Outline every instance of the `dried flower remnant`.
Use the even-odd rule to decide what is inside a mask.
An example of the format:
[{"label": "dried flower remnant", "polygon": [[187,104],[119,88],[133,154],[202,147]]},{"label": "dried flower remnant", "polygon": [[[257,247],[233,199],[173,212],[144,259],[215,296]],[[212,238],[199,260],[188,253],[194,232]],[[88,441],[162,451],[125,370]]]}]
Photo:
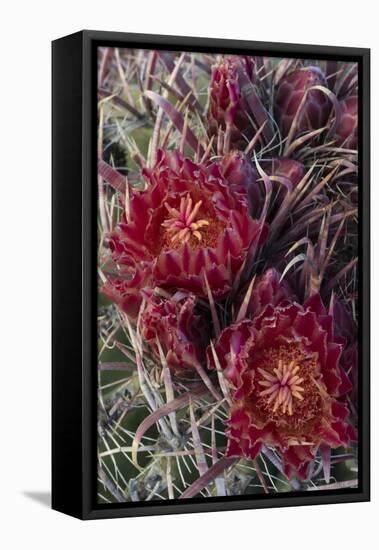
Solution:
[{"label": "dried flower remnant", "polygon": [[169,367],[178,375],[185,373],[188,377],[188,371],[193,371],[205,363],[205,352],[210,336],[210,326],[206,316],[196,305],[196,296],[178,293],[168,298],[160,297],[149,291],[146,295],[147,302],[141,318],[141,334],[144,341],[150,345],[157,357],[160,357],[159,344],[162,349]]},{"label": "dried flower remnant", "polygon": [[141,263],[138,267],[125,265],[119,271],[116,276],[108,276],[106,283],[101,287],[102,294],[116,304],[120,310],[127,314],[132,319],[136,319],[138,315],[142,302],[142,290],[150,285],[151,277],[151,270],[149,265]]}]

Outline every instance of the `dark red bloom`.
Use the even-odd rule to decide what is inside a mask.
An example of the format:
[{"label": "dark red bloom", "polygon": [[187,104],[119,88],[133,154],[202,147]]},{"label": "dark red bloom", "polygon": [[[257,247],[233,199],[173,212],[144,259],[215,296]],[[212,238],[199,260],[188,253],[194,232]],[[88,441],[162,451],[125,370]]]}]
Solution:
[{"label": "dark red bloom", "polygon": [[[256,249],[266,238],[267,228],[251,217],[248,212],[247,197],[241,192],[236,193],[224,175],[222,168],[218,163],[196,164],[177,152],[170,153],[159,151],[157,162],[153,169],[144,171],[147,187],[144,192],[134,192],[129,204],[128,217],[124,214],[122,220],[110,237],[109,245],[115,262],[120,273],[131,271],[135,279],[143,280],[138,274],[142,268],[149,278],[149,287],[157,286],[171,290],[182,289],[203,297],[207,296],[206,279],[215,298],[222,298],[229,292],[236,276],[248,255],[252,260]],[[106,294],[112,293],[116,302],[124,302],[127,294],[132,291],[134,302],[142,286],[138,284],[138,289],[129,281],[122,286],[118,281],[118,286],[124,293],[119,298],[114,296],[114,284],[106,285]]]},{"label": "dark red bloom", "polygon": [[337,145],[347,149],[357,149],[358,133],[358,96],[352,96],[340,102],[341,116],[338,126],[336,129],[335,138]]},{"label": "dark red bloom", "polygon": [[160,355],[158,341],[165,356],[168,366],[177,373],[181,373],[186,369],[196,370],[199,366],[204,364],[206,348],[209,342],[210,334],[210,324],[205,315],[201,315],[199,309],[196,310],[196,296],[179,292],[170,298],[162,298],[155,295],[151,291],[145,294],[147,299],[146,306],[141,316],[141,333],[143,341],[148,343],[159,359]]},{"label": "dark red bloom", "polygon": [[[352,387],[339,361],[344,347],[334,335],[333,318],[327,312],[319,296],[314,294],[304,305],[286,300],[273,306],[269,301],[277,302],[278,292],[269,276],[268,294],[265,299],[262,285],[256,316],[251,319],[246,319],[225,329],[221,334],[215,348],[217,356],[231,389],[233,404],[228,425],[228,456],[243,456],[254,459],[264,445],[274,447],[281,453],[285,475],[306,479],[309,473],[309,466],[320,446],[334,448],[347,445],[356,435],[348,420],[349,410],[345,401],[345,395]],[[208,351],[210,365],[215,366],[212,354]],[[267,298],[268,304],[262,309]]]},{"label": "dark red bloom", "polygon": [[254,76],[254,60],[249,57],[227,56],[212,67],[211,81],[210,85],[208,119],[211,134],[218,134],[219,129],[224,131],[229,127],[231,131],[231,146],[238,149],[244,149],[262,124],[266,121],[267,128],[263,134],[267,136],[268,128],[270,127],[269,118],[253,84]]},{"label": "dark red bloom", "polygon": [[321,70],[317,67],[308,67],[297,69],[284,76],[279,82],[275,91],[275,107],[274,111],[276,120],[279,125],[281,132],[283,138],[287,136],[296,115],[301,106],[300,115],[295,130],[295,136],[305,131],[309,131],[319,129],[326,125],[331,111],[332,105],[327,96],[320,90],[309,90],[315,86],[322,86],[326,87],[326,80]]}]

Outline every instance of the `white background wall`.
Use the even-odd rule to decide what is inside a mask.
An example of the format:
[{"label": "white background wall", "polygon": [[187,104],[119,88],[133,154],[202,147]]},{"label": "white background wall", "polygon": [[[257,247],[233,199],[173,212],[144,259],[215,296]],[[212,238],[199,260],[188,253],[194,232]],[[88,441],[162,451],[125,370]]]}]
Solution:
[{"label": "white background wall", "polygon": [[[377,355],[378,265],[376,250],[378,227],[378,176],[377,161],[378,139],[378,44],[379,29],[374,0],[334,1],[275,0],[260,2],[237,0],[196,1],[136,0],[82,1],[64,0],[59,2],[9,0],[2,3],[0,42],[0,135],[1,141],[0,190],[1,256],[0,317],[1,321],[0,413],[0,541],[7,538],[3,548],[106,549],[124,548],[143,549],[222,549],[259,548],[354,549],[367,545],[372,549],[377,543],[379,508],[377,499],[378,439],[376,435],[379,397],[375,361]],[[39,501],[46,500],[50,482],[50,103],[50,40],[83,28],[151,33],[172,34],[368,47],[372,48],[372,129],[373,269],[373,499],[372,503],[177,516],[114,520],[83,523],[52,511]]]}]

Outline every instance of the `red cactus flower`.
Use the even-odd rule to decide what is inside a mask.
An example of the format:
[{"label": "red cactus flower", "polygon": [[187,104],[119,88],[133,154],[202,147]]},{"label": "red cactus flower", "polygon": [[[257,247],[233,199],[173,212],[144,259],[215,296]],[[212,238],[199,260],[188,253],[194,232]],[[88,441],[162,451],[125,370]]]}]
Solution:
[{"label": "red cactus flower", "polygon": [[334,137],[338,146],[349,149],[357,149],[358,133],[358,96],[352,96],[340,102],[341,112],[341,117]]},{"label": "red cactus flower", "polygon": [[[256,249],[266,238],[267,228],[249,216],[246,197],[234,192],[218,163],[210,162],[206,165],[196,164],[177,152],[170,153],[159,151],[157,162],[152,170],[144,170],[143,174],[148,185],[146,191],[134,193],[129,204],[128,217],[124,214],[123,219],[111,236],[109,243],[113,258],[120,270],[131,270],[137,278],[141,267],[151,275],[150,286],[157,286],[168,289],[183,289],[200,296],[207,296],[207,281],[214,297],[223,298],[231,288],[234,279],[247,257],[253,258]],[[132,284],[126,283],[122,289],[127,294]]]},{"label": "red cactus flower", "polygon": [[296,115],[304,99],[304,102],[295,129],[295,135],[305,131],[315,130],[321,128],[326,125],[331,111],[332,105],[327,96],[320,90],[308,90],[315,86],[322,86],[326,87],[326,80],[321,70],[317,67],[307,67],[305,68],[297,69],[284,76],[279,82],[275,91],[275,106],[274,113],[283,137],[287,136]]},{"label": "red cactus flower", "polygon": [[264,122],[268,123],[264,133],[267,137],[268,128],[270,125],[268,116],[259,98],[253,85],[254,71],[254,60],[248,57],[226,56],[219,63],[214,65],[212,69],[209,98],[208,120],[211,134],[217,134],[219,128],[225,131],[228,126],[231,130],[231,146],[238,149],[244,149],[252,138],[257,130]]},{"label": "red cactus flower", "polygon": [[[347,445],[355,436],[354,428],[348,423],[349,410],[343,396],[352,388],[339,362],[344,346],[334,338],[333,319],[327,312],[319,296],[315,295],[303,305],[286,301],[276,306],[269,304],[252,319],[246,319],[228,327],[222,332],[216,345],[216,354],[231,388],[233,404],[228,425],[227,456],[243,456],[254,459],[261,450],[263,445],[275,447],[282,455],[284,472],[288,477],[297,476],[303,479],[308,477],[310,464],[319,446],[333,448]],[[210,365],[214,366],[213,354],[208,351]],[[272,294],[268,293],[267,300],[272,300]],[[260,299],[260,306],[266,300]]]},{"label": "red cactus flower", "polygon": [[206,319],[196,308],[196,296],[185,294],[180,292],[168,299],[159,297],[150,291],[145,294],[147,301],[146,306],[141,316],[141,334],[144,341],[148,343],[155,354],[159,357],[159,345],[160,343],[168,365],[175,373],[181,373],[187,369],[196,370],[204,363],[206,348],[209,342],[210,334],[210,324]]}]

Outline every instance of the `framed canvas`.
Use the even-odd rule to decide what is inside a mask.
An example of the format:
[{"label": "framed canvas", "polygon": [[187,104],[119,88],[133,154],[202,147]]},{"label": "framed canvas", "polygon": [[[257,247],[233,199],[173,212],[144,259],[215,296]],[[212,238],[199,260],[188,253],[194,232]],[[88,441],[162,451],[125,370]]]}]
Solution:
[{"label": "framed canvas", "polygon": [[369,457],[369,53],[367,49],[85,31],[53,41],[53,307],[52,508],[83,519],[365,501],[369,499],[370,462]]}]

